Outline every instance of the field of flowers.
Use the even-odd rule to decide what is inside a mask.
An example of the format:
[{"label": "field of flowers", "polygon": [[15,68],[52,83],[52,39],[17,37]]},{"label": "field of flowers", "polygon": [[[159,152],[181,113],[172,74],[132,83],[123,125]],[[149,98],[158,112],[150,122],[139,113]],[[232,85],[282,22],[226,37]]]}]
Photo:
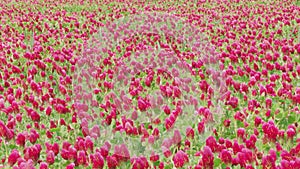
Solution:
[{"label": "field of flowers", "polygon": [[0,4],[0,168],[10,169],[59,168],[74,169],[131,168],[135,169],[154,168],[160,169],[187,168],[199,169],[226,168],[300,169],[300,2],[295,0],[169,0],[156,1],[136,0],[44,0],[2,0]]}]

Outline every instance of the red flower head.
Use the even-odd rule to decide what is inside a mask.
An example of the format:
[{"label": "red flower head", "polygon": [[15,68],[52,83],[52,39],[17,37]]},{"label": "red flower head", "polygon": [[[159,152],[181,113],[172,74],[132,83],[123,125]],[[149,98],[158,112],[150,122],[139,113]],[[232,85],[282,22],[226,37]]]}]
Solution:
[{"label": "red flower head", "polygon": [[184,166],[185,164],[189,162],[189,159],[187,154],[181,150],[177,152],[173,157],[173,159],[172,159],[174,164],[176,168],[180,168]]},{"label": "red flower head", "polygon": [[47,163],[45,162],[41,162],[40,165],[40,169],[48,169],[49,168]]},{"label": "red flower head", "polygon": [[182,139],[181,136],[180,132],[177,128],[174,132],[174,134],[172,138],[173,144],[177,144],[181,142]]},{"label": "red flower head", "polygon": [[96,154],[91,155],[91,159],[93,166],[94,169],[102,169],[104,165],[104,159],[100,153],[98,152],[94,153]]},{"label": "red flower head", "polygon": [[202,121],[198,123],[198,129],[197,127],[199,134],[203,134],[205,130],[205,126],[204,121]]},{"label": "red flower head", "polygon": [[237,131],[237,137],[242,138],[244,138],[245,134],[245,129],[243,128],[239,128]]},{"label": "red flower head", "polygon": [[71,163],[65,167],[67,168],[65,169],[74,169],[75,167],[75,163]]},{"label": "red flower head", "polygon": [[145,169],[149,168],[149,163],[148,165],[147,159],[146,159],[142,157],[136,157],[131,159],[132,169]]},{"label": "red flower head", "polygon": [[230,164],[232,162],[232,158],[231,154],[228,150],[224,149],[223,149],[219,155],[220,159],[226,164]]},{"label": "red flower head", "polygon": [[116,158],[117,157],[111,156],[107,156],[106,161],[107,161],[107,165],[110,169],[114,169],[118,166],[118,162]]},{"label": "red flower head", "polygon": [[20,158],[21,157],[18,151],[18,150],[15,149],[13,150],[12,151],[8,158],[8,163],[11,167],[12,166],[17,162],[18,158]]},{"label": "red flower head", "polygon": [[20,146],[24,146],[25,144],[26,138],[24,134],[23,133],[19,133],[16,138],[16,144]]},{"label": "red flower head", "polygon": [[218,144],[215,138],[216,137],[211,136],[207,138],[206,142],[206,146],[210,147],[210,150],[214,152],[217,150],[218,146]]},{"label": "red flower head", "polygon": [[186,137],[193,139],[194,137],[194,129],[193,128],[189,126],[189,127],[186,128]]},{"label": "red flower head", "polygon": [[85,139],[85,145],[86,149],[91,150],[89,151],[93,152],[94,146],[94,144],[90,136],[87,136]]},{"label": "red flower head", "polygon": [[204,168],[208,168],[212,169],[214,165],[214,156],[212,151],[210,147],[209,146],[205,146],[203,150],[202,163],[204,167]]},{"label": "red flower head", "polygon": [[47,152],[46,159],[47,163],[51,165],[52,164],[55,162],[55,155],[53,151],[51,150]]},{"label": "red flower head", "polygon": [[84,165],[84,166],[88,164],[87,161],[88,163],[87,159],[88,161],[86,154],[86,152],[82,150],[81,149],[78,153],[77,159],[76,160],[79,165]]}]

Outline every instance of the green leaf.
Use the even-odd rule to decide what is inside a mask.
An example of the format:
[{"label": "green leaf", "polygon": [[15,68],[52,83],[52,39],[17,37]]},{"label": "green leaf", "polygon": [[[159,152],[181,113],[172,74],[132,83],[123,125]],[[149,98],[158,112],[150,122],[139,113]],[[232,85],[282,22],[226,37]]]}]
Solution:
[{"label": "green leaf", "polygon": [[160,162],[161,161],[156,161],[154,162],[153,163],[154,166],[159,166]]},{"label": "green leaf", "polygon": [[284,119],[280,119],[282,120],[278,123],[284,127],[288,125],[288,120],[286,118],[282,118]]},{"label": "green leaf", "polygon": [[103,99],[101,96],[102,95],[97,95],[96,97],[98,102],[101,103],[102,103]]},{"label": "green leaf", "polygon": [[291,124],[295,122],[295,116],[294,115],[290,115],[289,117],[288,115],[288,123]]},{"label": "green leaf", "polygon": [[54,128],[50,129],[50,132],[56,132],[60,131],[60,128]]},{"label": "green leaf", "polygon": [[19,148],[14,144],[10,144],[9,147],[11,150]]},{"label": "green leaf", "polygon": [[227,167],[225,163],[222,163],[221,166],[222,169]]},{"label": "green leaf", "polygon": [[167,164],[165,165],[165,169],[173,169],[173,164],[171,163],[172,164]]},{"label": "green leaf", "polygon": [[243,127],[244,127],[244,123],[238,120],[236,121],[237,125],[238,128]]},{"label": "green leaf", "polygon": [[216,158],[214,160],[214,167],[219,167],[222,161],[220,160],[222,159]]},{"label": "green leaf", "polygon": [[150,123],[146,123],[146,121],[144,124],[146,129],[148,129],[148,127]]}]

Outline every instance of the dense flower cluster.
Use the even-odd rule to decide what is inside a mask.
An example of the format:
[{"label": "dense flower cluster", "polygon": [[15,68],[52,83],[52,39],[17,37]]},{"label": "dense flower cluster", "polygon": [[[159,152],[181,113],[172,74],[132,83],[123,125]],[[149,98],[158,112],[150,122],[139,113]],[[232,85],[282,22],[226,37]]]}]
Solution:
[{"label": "dense flower cluster", "polygon": [[[8,0],[3,0],[0,6],[0,167],[17,169],[32,168],[104,168],[198,168],[230,168],[234,166],[240,168],[274,168],[281,169],[300,168],[300,112],[299,108],[300,102],[300,6],[291,0],[276,0],[272,1],[258,0],[223,0],[177,1],[166,0],[150,3],[133,0],[125,0],[120,2],[84,0],[53,1],[27,0],[14,3]],[[194,53],[201,45],[185,46],[180,37],[164,36],[153,34],[128,37],[118,46],[101,50],[106,56],[99,56],[99,64],[90,72],[82,72],[82,76],[75,77],[79,82],[93,81],[89,93],[80,95],[86,85],[74,87],[75,72],[83,63],[80,57],[91,52],[85,50],[90,38],[97,34],[102,28],[125,16],[152,11],[171,13],[192,25],[205,36],[216,52],[216,57],[205,57],[201,59]],[[126,79],[126,68],[123,74],[116,75],[114,67],[120,67],[118,59],[129,59],[147,46],[151,46],[174,51],[174,55],[182,60],[192,74],[192,78],[186,78],[184,82],[176,78],[176,69],[169,73],[162,68],[155,71],[148,69],[137,74],[135,78]],[[128,135],[133,138],[139,138],[140,147],[156,146],[157,139],[161,141],[162,154],[154,153],[135,155],[126,144],[113,144],[107,141],[99,143],[99,138],[119,134]],[[185,112],[181,105],[188,104],[197,107],[192,122],[181,131],[176,123]],[[135,123],[142,112],[145,117],[152,110],[159,110],[158,116],[149,123],[141,124]],[[113,79],[126,82],[129,87],[128,93],[111,93],[117,83]],[[206,63],[219,63],[217,72],[205,67]],[[218,123],[213,108],[221,109],[223,113]],[[159,90],[161,97],[148,97],[153,90]],[[183,83],[188,84],[196,79],[196,83],[189,88],[179,85]],[[74,104],[74,98],[85,101],[81,104]],[[111,133],[105,132],[103,126],[112,128]],[[184,98],[185,94],[196,92],[192,97]],[[125,115],[120,110],[134,110]],[[167,131],[171,133],[170,137],[162,138]],[[142,65],[137,62],[132,65],[137,68]],[[218,86],[221,91],[216,91],[213,86]],[[163,52],[159,57],[165,57]],[[116,37],[121,36],[114,32]]]}]

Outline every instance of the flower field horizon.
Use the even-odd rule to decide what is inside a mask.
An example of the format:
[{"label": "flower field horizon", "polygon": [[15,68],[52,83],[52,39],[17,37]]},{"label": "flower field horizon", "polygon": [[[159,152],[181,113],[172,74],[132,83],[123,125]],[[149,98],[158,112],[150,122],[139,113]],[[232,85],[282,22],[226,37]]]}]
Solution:
[{"label": "flower field horizon", "polygon": [[300,169],[300,29],[300,5],[298,1],[288,0],[200,0],[156,1],[134,0],[88,0],[45,1],[37,0],[3,0],[0,6],[0,169],[46,169],[51,168],[84,169],[144,169],[148,168],[167,169],[179,168],[200,169],[224,168],[267,169]]}]

